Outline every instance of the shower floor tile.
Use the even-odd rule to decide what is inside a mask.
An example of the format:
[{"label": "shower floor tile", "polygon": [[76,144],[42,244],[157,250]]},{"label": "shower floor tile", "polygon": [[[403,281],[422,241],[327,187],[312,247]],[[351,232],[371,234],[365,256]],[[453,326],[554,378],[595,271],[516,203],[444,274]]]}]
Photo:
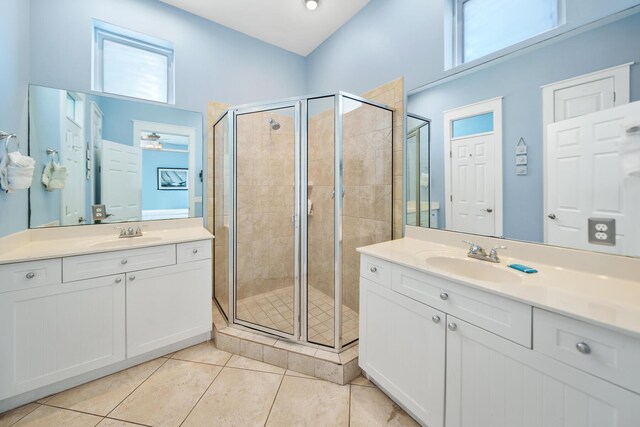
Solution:
[{"label": "shower floor tile", "polygon": [[[292,334],[294,329],[293,324],[294,318],[292,288],[287,287],[240,299],[237,303],[237,317],[242,320]],[[309,286],[308,299],[308,309],[309,313],[308,324],[308,338],[310,342],[326,345],[333,346],[334,336],[334,303],[333,299],[315,288]],[[349,307],[343,306],[343,339],[344,345],[358,339],[358,313]]]}]

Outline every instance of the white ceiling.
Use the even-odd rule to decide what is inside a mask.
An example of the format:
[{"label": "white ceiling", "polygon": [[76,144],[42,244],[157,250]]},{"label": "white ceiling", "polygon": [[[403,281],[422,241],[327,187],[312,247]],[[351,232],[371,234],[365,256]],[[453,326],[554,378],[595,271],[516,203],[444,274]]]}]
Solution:
[{"label": "white ceiling", "polygon": [[307,9],[303,0],[159,0],[205,18],[305,57],[310,53],[366,5],[370,0],[321,0],[315,12]]}]

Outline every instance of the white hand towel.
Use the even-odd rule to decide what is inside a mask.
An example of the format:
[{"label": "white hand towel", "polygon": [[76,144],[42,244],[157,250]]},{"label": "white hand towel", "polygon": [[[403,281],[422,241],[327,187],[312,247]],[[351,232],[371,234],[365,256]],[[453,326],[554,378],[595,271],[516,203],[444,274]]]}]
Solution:
[{"label": "white hand towel", "polygon": [[635,119],[633,120],[627,120],[624,124],[625,136],[619,146],[619,155],[621,159],[623,173],[625,177],[640,177],[640,120]]},{"label": "white hand towel", "polygon": [[66,167],[52,161],[47,164],[44,169],[42,179],[41,181],[47,190],[51,192],[56,189],[61,189],[65,187],[67,177],[69,173]]},{"label": "white hand towel", "polygon": [[32,182],[34,169],[35,169],[35,160],[28,156],[24,156],[19,151],[15,151],[6,154],[0,163],[0,184],[4,190],[8,192],[20,189],[26,189],[30,188]]}]

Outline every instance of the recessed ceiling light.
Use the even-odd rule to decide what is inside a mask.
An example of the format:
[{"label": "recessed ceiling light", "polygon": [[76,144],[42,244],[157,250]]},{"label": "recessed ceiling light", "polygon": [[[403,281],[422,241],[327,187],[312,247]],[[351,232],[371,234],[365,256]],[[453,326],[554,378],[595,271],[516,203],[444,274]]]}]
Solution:
[{"label": "recessed ceiling light", "polygon": [[319,3],[319,0],[306,0],[306,7],[310,10],[314,10],[318,7]]}]

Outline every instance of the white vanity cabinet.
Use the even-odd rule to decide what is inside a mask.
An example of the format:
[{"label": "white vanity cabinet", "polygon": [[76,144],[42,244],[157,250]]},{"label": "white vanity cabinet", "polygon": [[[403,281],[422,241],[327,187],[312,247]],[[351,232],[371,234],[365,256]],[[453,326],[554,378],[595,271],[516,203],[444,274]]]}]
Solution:
[{"label": "white vanity cabinet", "polygon": [[211,259],[197,261],[129,273],[126,279],[127,305],[127,357],[133,357],[211,330],[211,306],[202,302],[212,300],[212,288]]},{"label": "white vanity cabinet", "polygon": [[[360,365],[369,377],[422,423],[430,427],[581,427],[585,426],[636,427],[640,424],[640,394],[633,393],[638,387],[637,356],[640,352],[640,340],[604,330],[592,325],[542,310],[534,309],[529,305],[373,257],[362,255],[360,286]],[[577,343],[590,345],[591,352],[585,355],[576,349]]]},{"label": "white vanity cabinet", "polygon": [[7,292],[0,294],[0,400],[124,360],[125,356],[125,291],[124,274],[66,283],[62,283],[58,277],[58,283]]},{"label": "white vanity cabinet", "polygon": [[426,305],[421,304],[367,279],[362,278],[360,284],[360,315],[367,320],[360,324],[360,366],[386,390],[403,403],[412,413],[431,426],[442,426],[444,417],[445,357],[445,314]]},{"label": "white vanity cabinet", "polygon": [[161,355],[156,351],[164,348],[190,345],[207,339],[212,328],[211,311],[211,239],[189,242],[73,256],[28,262],[0,265],[0,410],[16,405],[4,400],[30,392],[29,396],[16,398],[26,402],[64,388],[64,384],[84,382],[95,377],[92,372],[97,370],[104,375]]},{"label": "white vanity cabinet", "polygon": [[454,317],[447,316],[446,377],[446,427],[453,427],[554,427],[617,426],[636,427],[640,419],[640,396],[624,389],[556,361]]}]

